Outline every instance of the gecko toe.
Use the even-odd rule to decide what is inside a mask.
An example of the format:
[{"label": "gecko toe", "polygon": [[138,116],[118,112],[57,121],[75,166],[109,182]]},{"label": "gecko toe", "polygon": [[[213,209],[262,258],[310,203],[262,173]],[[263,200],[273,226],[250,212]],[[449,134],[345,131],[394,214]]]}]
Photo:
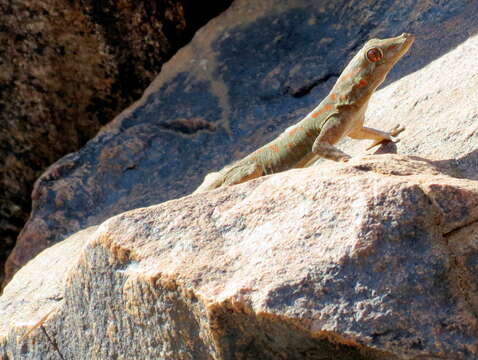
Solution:
[{"label": "gecko toe", "polygon": [[401,126],[398,124],[393,128],[391,129],[390,134],[390,135],[394,137],[398,135],[405,130],[405,127]]}]

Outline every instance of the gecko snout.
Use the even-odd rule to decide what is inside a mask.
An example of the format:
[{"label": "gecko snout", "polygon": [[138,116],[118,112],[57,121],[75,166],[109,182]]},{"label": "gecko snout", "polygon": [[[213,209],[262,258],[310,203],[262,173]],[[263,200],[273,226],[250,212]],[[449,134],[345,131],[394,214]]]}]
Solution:
[{"label": "gecko snout", "polygon": [[409,42],[413,42],[415,40],[415,36],[413,34],[409,33],[402,33],[401,37],[403,37]]}]

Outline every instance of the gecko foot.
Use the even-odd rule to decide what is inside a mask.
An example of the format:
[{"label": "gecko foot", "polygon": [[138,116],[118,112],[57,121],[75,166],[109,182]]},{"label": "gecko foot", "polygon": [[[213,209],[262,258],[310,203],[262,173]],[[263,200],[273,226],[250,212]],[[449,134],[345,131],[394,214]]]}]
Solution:
[{"label": "gecko foot", "polygon": [[405,127],[401,126],[398,124],[392,128],[389,133],[390,137],[390,139],[383,139],[375,140],[370,146],[366,148],[367,151],[380,144],[384,142],[390,142],[397,143],[401,140],[399,139],[393,139],[391,138],[395,137],[405,130]]}]

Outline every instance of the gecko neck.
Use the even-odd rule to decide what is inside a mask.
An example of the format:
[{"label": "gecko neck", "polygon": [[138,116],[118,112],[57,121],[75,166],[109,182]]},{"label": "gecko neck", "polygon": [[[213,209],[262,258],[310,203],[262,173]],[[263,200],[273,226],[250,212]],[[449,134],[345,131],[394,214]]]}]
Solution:
[{"label": "gecko neck", "polygon": [[345,84],[337,83],[332,90],[331,94],[339,94],[337,104],[337,106],[352,106],[357,108],[361,108],[362,106],[366,105],[373,94],[380,84],[382,82],[372,82],[366,78],[357,78]]}]

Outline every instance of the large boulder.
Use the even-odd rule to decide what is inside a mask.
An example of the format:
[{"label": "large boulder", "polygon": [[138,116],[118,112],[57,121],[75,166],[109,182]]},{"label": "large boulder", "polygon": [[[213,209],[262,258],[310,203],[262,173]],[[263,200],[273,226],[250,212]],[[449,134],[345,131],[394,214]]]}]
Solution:
[{"label": "large boulder", "polygon": [[478,285],[476,278],[478,259],[478,181],[448,176],[449,164],[412,157],[385,154],[355,158],[348,164],[327,163],[323,166],[299,169],[261,178],[242,184],[130,211],[112,218],[95,228],[89,228],[46,250],[18,272],[0,299],[0,359],[236,359],[319,359],[327,360],[364,359],[451,359],[470,360],[478,358]]},{"label": "large boulder", "polygon": [[[105,128],[79,152],[67,156],[50,167],[36,183],[33,193],[33,211],[7,264],[8,277],[41,250],[64,239],[69,234],[99,223],[116,214],[135,208],[155,204],[190,193],[208,171],[215,170],[257,148],[303,117],[326,95],[348,60],[369,37],[395,35],[407,31],[417,34],[417,39],[408,56],[400,61],[389,77],[389,83],[409,75],[372,99],[368,123],[382,129],[392,128],[398,121],[408,127],[397,150],[401,153],[431,156],[437,159],[459,158],[464,169],[468,166],[467,157],[476,147],[476,100],[477,77],[472,75],[476,72],[476,38],[459,45],[478,29],[478,2],[428,2],[377,0],[361,1],[263,0],[259,1],[237,0],[228,10],[202,28],[188,45],[179,51],[166,65],[138,102],[126,110]],[[365,143],[345,144],[343,148],[354,155],[364,153]]]},{"label": "large boulder", "polygon": [[3,264],[30,212],[33,183],[48,166],[66,154],[77,150],[96,134],[100,127],[139,97],[167,60],[182,46],[188,42],[197,29],[228,6],[232,0],[213,0],[204,6],[196,1],[184,0],[135,1],[89,0],[74,1],[60,0],[0,0],[0,239],[0,284],[3,278]]}]

